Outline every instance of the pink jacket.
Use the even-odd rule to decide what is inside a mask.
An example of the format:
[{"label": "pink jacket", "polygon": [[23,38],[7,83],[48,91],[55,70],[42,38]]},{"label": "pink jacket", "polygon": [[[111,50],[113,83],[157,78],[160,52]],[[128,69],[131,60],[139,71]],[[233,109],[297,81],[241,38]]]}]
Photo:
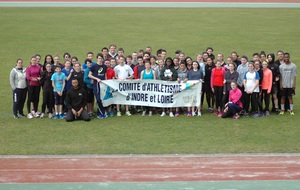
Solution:
[{"label": "pink jacket", "polygon": [[241,101],[240,100],[241,96],[242,98],[242,93],[240,89],[236,88],[235,90],[230,90],[229,95],[229,101],[235,104],[236,104],[242,108],[243,106]]},{"label": "pink jacket", "polygon": [[41,77],[41,67],[38,65],[31,66],[33,65],[29,66],[26,70],[26,78],[28,81],[30,86],[40,86],[40,82],[38,81],[34,81],[31,79],[37,79],[35,78]]}]

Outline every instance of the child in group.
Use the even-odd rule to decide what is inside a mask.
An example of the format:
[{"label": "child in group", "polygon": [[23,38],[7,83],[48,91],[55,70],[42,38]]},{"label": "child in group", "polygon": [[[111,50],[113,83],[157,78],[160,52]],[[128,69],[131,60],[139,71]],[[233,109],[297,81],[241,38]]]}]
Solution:
[{"label": "child in group", "polygon": [[212,69],[211,78],[211,88],[213,93],[214,93],[216,101],[216,109],[214,113],[214,115],[218,115],[218,117],[221,117],[222,115],[222,109],[223,105],[222,104],[223,92],[224,84],[225,68],[223,67],[221,67],[221,61],[219,60],[217,60],[216,65],[216,67]]},{"label": "child in group", "polygon": [[204,91],[203,91],[206,95],[206,99],[208,107],[207,111],[210,113],[214,112],[213,111],[213,109],[215,102],[214,95],[212,91],[211,84],[211,73],[213,68],[215,68],[215,65],[213,61],[210,57],[207,57],[206,60],[207,62],[205,66],[204,86]]},{"label": "child in group", "polygon": [[[182,82],[184,83],[187,82],[188,78],[187,75],[188,77],[188,72],[186,68],[185,62],[183,61],[184,62],[180,62],[179,67],[180,68],[176,71],[178,72],[178,76],[177,80],[179,84]],[[175,117],[179,117],[179,107],[176,107],[175,116]]]},{"label": "child in group", "polygon": [[62,113],[63,97],[63,89],[64,91],[66,77],[64,73],[61,72],[61,66],[57,65],[55,69],[55,73],[51,77],[54,94],[55,106],[55,113],[54,119],[64,119],[64,117]]},{"label": "child in group", "polygon": [[[72,81],[71,80],[73,67],[71,65],[71,61],[70,59],[66,59],[65,62],[63,70],[62,68],[62,73],[64,73],[66,77],[66,82],[64,91],[63,96],[65,101],[65,96],[67,91],[71,88],[72,84]],[[63,110],[65,114],[68,110],[66,106],[66,102],[64,101],[63,106]]]},{"label": "child in group", "polygon": [[[108,61],[108,63],[106,64],[107,68],[106,74],[107,80],[110,80],[115,79],[115,73],[114,69],[115,63],[113,62]],[[112,111],[114,106],[115,105],[111,105],[106,108],[108,110],[108,114],[111,118],[112,117],[114,116],[114,112]],[[104,62],[106,63],[106,61]]]},{"label": "child in group", "polygon": [[264,101],[265,105],[265,110],[264,108],[265,114],[266,116],[270,116],[269,108],[270,100],[270,95],[272,87],[273,77],[272,71],[268,68],[268,63],[265,61],[263,61],[262,64],[263,75],[262,86],[261,96],[263,101]]}]

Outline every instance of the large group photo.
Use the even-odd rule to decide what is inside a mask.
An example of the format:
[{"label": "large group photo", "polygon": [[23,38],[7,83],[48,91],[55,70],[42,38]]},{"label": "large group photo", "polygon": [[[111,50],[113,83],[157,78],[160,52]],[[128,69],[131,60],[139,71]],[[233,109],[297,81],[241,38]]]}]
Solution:
[{"label": "large group photo", "polygon": [[[181,114],[188,116],[202,116],[204,106],[207,113],[212,113],[221,118],[231,117],[235,119],[251,116],[255,118],[266,116],[270,116],[270,101],[272,101],[271,111],[278,115],[283,115],[287,110],[290,115],[294,115],[293,106],[293,97],[295,93],[296,85],[297,67],[290,59],[290,54],[281,50],[276,52],[277,60],[274,53],[267,54],[263,51],[254,53],[250,59],[245,55],[239,57],[238,53],[234,51],[224,59],[224,55],[220,52],[215,55],[212,47],[207,47],[205,51],[199,52],[194,59],[180,50],[169,56],[166,49],[158,49],[154,54],[151,45],[125,56],[123,48],[118,48],[115,44],[111,44],[107,47],[103,47],[100,52],[96,54],[94,63],[94,52],[87,52],[85,60],[80,62],[77,56],[72,56],[68,53],[64,53],[60,62],[60,55],[45,55],[43,62],[40,54],[31,57],[28,69],[23,64],[23,59],[18,59],[15,66],[10,73],[10,82],[13,92],[13,115],[15,119],[25,117],[23,109],[27,95],[27,118],[44,118],[46,113],[49,118],[70,120],[81,119],[88,121],[93,118],[105,119],[109,116],[122,116],[122,108],[118,102],[123,102],[125,110],[125,115],[130,116],[135,113],[145,116],[146,112],[152,117],[153,112],[163,117],[167,112],[170,117],[177,117]],[[172,97],[184,89],[178,86],[194,81],[202,84],[200,88],[188,92],[194,94],[186,104],[179,104],[180,96]],[[106,92],[102,84],[104,80],[115,80],[121,88],[109,86],[116,93],[126,93],[124,102],[110,92]],[[141,89],[140,84],[135,85],[136,81],[140,82],[145,80],[158,80],[170,82],[161,89],[146,87]],[[103,105],[108,98],[104,96],[109,93],[115,101],[110,100],[109,104]],[[149,93],[158,91],[165,95],[152,96],[148,99]],[[144,93],[133,93],[134,97],[129,98],[128,91],[136,90]],[[42,90],[42,108],[39,112],[39,101],[41,88]],[[142,106],[141,102],[146,102],[146,106]],[[168,90],[168,86],[173,87]],[[133,100],[137,101],[135,105]]]}]

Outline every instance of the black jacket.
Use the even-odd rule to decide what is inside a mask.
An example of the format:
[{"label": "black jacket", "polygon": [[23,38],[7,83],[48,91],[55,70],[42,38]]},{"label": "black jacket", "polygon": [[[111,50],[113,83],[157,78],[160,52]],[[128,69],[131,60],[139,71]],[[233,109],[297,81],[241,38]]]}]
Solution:
[{"label": "black jacket", "polygon": [[67,92],[66,99],[67,107],[69,110],[73,109],[77,111],[79,111],[81,108],[86,106],[87,102],[87,94],[84,88],[80,87],[78,89],[74,89],[72,86]]}]

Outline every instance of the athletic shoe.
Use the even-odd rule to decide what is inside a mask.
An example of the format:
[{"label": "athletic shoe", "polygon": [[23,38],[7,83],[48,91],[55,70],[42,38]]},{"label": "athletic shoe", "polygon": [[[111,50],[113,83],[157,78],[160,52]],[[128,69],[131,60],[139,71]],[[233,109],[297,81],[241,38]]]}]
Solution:
[{"label": "athletic shoe", "polygon": [[50,120],[53,116],[53,114],[51,113],[50,114],[49,112],[48,117]]},{"label": "athletic shoe", "polygon": [[219,112],[218,117],[222,117],[222,112]]},{"label": "athletic shoe", "polygon": [[88,113],[89,118],[93,118],[93,113]]},{"label": "athletic shoe", "polygon": [[108,113],[110,117],[113,117],[114,115],[112,111],[109,111]]},{"label": "athletic shoe", "polygon": [[275,110],[276,115],[282,115],[284,114],[279,114],[282,112],[278,109]]},{"label": "athletic shoe", "polygon": [[19,116],[17,114],[13,114],[13,115],[15,119],[19,119]]},{"label": "athletic shoe", "polygon": [[28,119],[32,119],[33,117],[33,116],[30,112],[27,116]]},{"label": "athletic shoe", "polygon": [[254,118],[259,118],[260,116],[260,114],[258,113],[256,113],[251,116]]},{"label": "athletic shoe", "polygon": [[179,112],[175,112],[175,117],[179,117]]},{"label": "athletic shoe", "polygon": [[140,109],[137,109],[136,112],[139,113],[143,110]]},{"label": "athletic shoe", "polygon": [[167,114],[165,112],[162,112],[161,117],[163,117]]},{"label": "athletic shoe", "polygon": [[58,114],[54,116],[54,119],[59,119],[59,115]]},{"label": "athletic shoe", "polygon": [[43,112],[40,116],[41,120],[42,119],[44,118],[44,114]]},{"label": "athletic shoe", "polygon": [[209,113],[213,113],[213,108],[208,108],[207,111]]},{"label": "athletic shoe", "polygon": [[32,115],[36,118],[39,118],[40,116],[37,112]]},{"label": "athletic shoe", "polygon": [[213,114],[217,116],[217,115],[220,113],[216,110]]},{"label": "athletic shoe", "polygon": [[169,115],[170,117],[174,117],[174,116],[173,112],[170,112]]},{"label": "athletic shoe", "polygon": [[23,113],[22,114],[18,114],[19,119],[20,118],[22,118],[26,117]]},{"label": "athletic shoe", "polygon": [[145,116],[146,112],[147,111],[143,111],[142,114],[142,116]]},{"label": "athletic shoe", "polygon": [[59,117],[60,119],[64,119],[64,115],[62,114],[60,114]]},{"label": "athletic shoe", "polygon": [[38,115],[42,114],[38,111],[35,113]]},{"label": "athletic shoe", "polygon": [[198,112],[198,116],[202,116],[201,112]]},{"label": "athletic shoe", "polygon": [[107,114],[103,114],[105,115],[102,115],[102,119],[104,119],[108,118]]},{"label": "athletic shoe", "polygon": [[97,117],[98,119],[102,119],[102,115],[100,114],[98,114]]},{"label": "athletic shoe", "polygon": [[152,111],[149,111],[149,116],[152,116]]},{"label": "athletic shoe", "polygon": [[270,116],[270,115],[269,111],[266,111],[265,116],[268,116],[266,117]]},{"label": "athletic shoe", "polygon": [[234,114],[233,119],[239,119],[241,117],[239,115],[235,115]]},{"label": "athletic shoe", "polygon": [[247,118],[248,116],[249,118],[249,114],[245,112],[243,115],[243,117]]},{"label": "athletic shoe", "polygon": [[191,117],[192,116],[191,112],[188,112],[187,117]]},{"label": "athletic shoe", "polygon": [[290,115],[294,116],[295,115],[293,111],[291,109],[290,114]]},{"label": "athletic shoe", "polygon": [[126,111],[125,114],[127,116],[131,116],[131,115],[130,111]]},{"label": "athletic shoe", "polygon": [[284,110],[281,110],[279,113],[279,115],[284,115]]},{"label": "athletic shoe", "polygon": [[117,116],[121,116],[121,112],[119,110],[117,113]]}]

